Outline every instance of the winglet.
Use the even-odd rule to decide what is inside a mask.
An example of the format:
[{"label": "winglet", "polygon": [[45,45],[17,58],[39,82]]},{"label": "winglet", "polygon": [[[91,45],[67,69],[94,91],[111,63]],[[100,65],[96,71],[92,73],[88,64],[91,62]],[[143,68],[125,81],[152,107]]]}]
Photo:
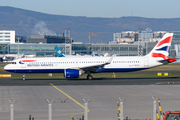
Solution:
[{"label": "winglet", "polygon": [[106,53],[105,52],[104,57],[107,57],[108,55],[108,53]]}]

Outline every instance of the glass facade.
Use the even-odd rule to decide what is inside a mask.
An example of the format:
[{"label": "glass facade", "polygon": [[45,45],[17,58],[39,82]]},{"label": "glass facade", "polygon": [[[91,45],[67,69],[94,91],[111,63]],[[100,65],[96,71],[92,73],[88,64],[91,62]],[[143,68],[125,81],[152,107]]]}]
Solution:
[{"label": "glass facade", "polygon": [[[167,32],[163,31],[157,32],[152,33],[151,31],[136,33],[132,31],[127,31],[129,32],[115,33],[114,34],[114,41],[110,44],[85,44],[77,43],[71,44],[70,48],[73,55],[78,54],[89,54],[89,56],[93,52],[100,54],[104,54],[106,53],[111,54],[109,55],[115,54],[118,56],[137,56],[140,51],[139,47],[137,46],[142,46],[142,49],[143,55],[148,54],[156,44],[155,40],[160,40],[162,36]],[[12,32],[14,37],[15,31],[5,31],[0,31],[0,54],[17,54],[19,48],[19,54],[32,55],[34,55],[38,57],[43,56],[56,56],[56,49],[55,51],[56,44],[64,55],[67,52],[65,43],[56,43],[58,44],[52,43],[42,43],[44,44],[39,43],[19,43],[19,45],[16,43],[2,42],[2,38],[4,42],[4,39],[9,40],[10,38],[11,32]],[[170,50],[170,56],[175,56],[175,44],[180,46],[180,32],[178,31],[174,31],[170,32],[174,34]],[[127,38],[129,39],[134,38],[135,42],[132,43],[134,44],[127,44],[131,42],[125,41],[128,43],[120,43],[119,41],[123,38]],[[65,39],[64,37],[50,36],[46,36],[51,42],[53,40],[51,39],[59,38],[57,39],[63,38],[64,41]],[[26,40],[27,39],[22,36],[15,36],[19,37],[23,38],[24,42],[26,42]],[[31,38],[37,38],[38,36],[35,36]],[[45,37],[45,36],[39,36],[40,37],[46,38]],[[120,44],[116,44],[118,41]],[[23,42],[21,39],[20,40],[20,42]],[[16,37],[16,42],[17,42],[17,38]],[[34,41],[37,42],[37,39]]]},{"label": "glass facade", "polygon": [[138,41],[144,41],[149,42],[151,38],[152,40],[153,38],[153,33],[143,32],[145,33],[138,33]]},{"label": "glass facade", "polygon": [[[73,54],[89,54],[89,56],[93,52],[100,54],[104,54],[106,53],[111,54],[115,54],[119,56],[137,56],[138,54],[138,45],[130,44],[72,44],[72,49],[71,47],[72,53]],[[17,54],[18,52],[18,48],[19,48],[19,54],[30,55],[35,55],[36,57],[47,56],[56,56],[56,51],[55,49],[56,45],[57,45],[63,54],[65,54],[65,44],[34,44],[27,43],[25,44],[19,44],[19,47],[18,47],[18,44],[0,44],[0,54]],[[5,45],[6,47],[3,46]]]},{"label": "glass facade", "polygon": [[0,44],[0,54],[9,54],[9,45],[7,44]]},{"label": "glass facade", "polygon": [[[65,51],[64,52],[65,46],[65,44],[19,44],[19,54],[32,55],[36,55],[37,57],[46,56],[55,56],[56,54],[55,46],[57,45],[62,52],[64,53]],[[18,44],[10,44],[10,54],[17,54],[18,52]]]},{"label": "glass facade", "polygon": [[111,55],[114,54],[116,54],[118,56],[137,56],[138,54],[138,45],[130,44],[92,44],[93,51],[92,49],[92,51],[99,54],[103,54],[107,53]]},{"label": "glass facade", "polygon": [[179,44],[180,46],[180,32],[178,31],[176,32],[172,32],[170,33],[174,33],[173,36],[171,47],[171,49],[174,49],[174,45],[177,44]]},{"label": "glass facade", "polygon": [[[106,53],[111,54],[109,55],[115,54],[118,56],[138,56],[139,50],[140,52],[138,45],[139,43],[139,46],[142,45],[144,55],[149,53],[152,49],[155,46],[156,42],[152,42],[149,40],[157,38],[161,39],[160,38],[166,33],[164,32],[158,32],[152,33],[146,32],[142,33],[135,34],[139,36],[135,36],[135,41],[142,40],[140,45],[140,42],[135,42],[132,44],[123,43],[117,44],[85,44],[77,43],[71,44],[71,52],[73,55],[78,54],[89,54],[89,56],[93,52],[100,54],[104,54]],[[0,54],[17,54],[19,48],[19,54],[32,55],[34,55],[38,57],[45,56],[56,56],[56,49],[55,51],[56,44],[64,55],[66,50],[65,45],[66,47],[65,43],[56,43],[58,44],[52,43],[45,43],[41,44],[33,43],[19,43],[19,45],[16,43],[11,44],[9,43],[2,42],[0,45]],[[170,50],[170,56],[175,56],[175,49],[174,45],[180,45],[180,33],[179,31],[171,32],[171,33],[175,33],[174,34],[171,47]],[[2,39],[2,34],[6,36],[8,38],[9,33],[8,32],[7,36],[5,32],[0,32],[1,35],[0,36]],[[120,37],[120,33],[114,33],[114,40],[117,36]],[[134,36],[134,34],[135,33],[130,34],[128,33],[130,36]],[[126,35],[128,34],[124,34],[124,36]]]},{"label": "glass facade", "polygon": [[72,53],[75,54],[92,54],[92,44],[72,44]]},{"label": "glass facade", "polygon": [[[138,44],[129,44],[123,43],[125,44],[72,44],[71,47],[72,54],[92,54],[92,52],[98,53],[99,54],[103,54],[107,53],[111,55],[114,54],[115,54],[118,56],[138,56],[138,52],[139,52],[138,48]],[[57,45],[63,54],[65,54],[65,44],[43,44],[30,43],[26,43],[24,44],[20,43],[19,46],[19,54],[32,55],[34,55],[38,57],[45,56],[56,56],[56,52],[55,47]],[[14,44],[2,43],[0,45],[0,54],[17,54],[18,52],[18,44]],[[174,34],[170,51],[170,56],[175,56],[175,52],[174,47],[175,44],[180,45],[180,32],[173,32]],[[153,43],[146,43],[144,47],[143,48],[144,55],[149,53],[156,43],[155,42]],[[149,34],[147,34],[146,37],[148,36],[152,36]],[[139,37],[141,38],[145,37],[143,36]]]}]

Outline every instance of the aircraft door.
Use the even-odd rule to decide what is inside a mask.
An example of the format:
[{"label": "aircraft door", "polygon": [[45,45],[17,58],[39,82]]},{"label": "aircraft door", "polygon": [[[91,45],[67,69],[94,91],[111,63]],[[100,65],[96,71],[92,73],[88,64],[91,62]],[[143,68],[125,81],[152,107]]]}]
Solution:
[{"label": "aircraft door", "polygon": [[75,60],[75,66],[78,67],[79,67],[79,61],[77,60]]},{"label": "aircraft door", "polygon": [[26,64],[22,64],[21,67],[22,68],[26,68]]},{"label": "aircraft door", "polygon": [[149,66],[149,59],[148,58],[144,58],[144,66]]}]

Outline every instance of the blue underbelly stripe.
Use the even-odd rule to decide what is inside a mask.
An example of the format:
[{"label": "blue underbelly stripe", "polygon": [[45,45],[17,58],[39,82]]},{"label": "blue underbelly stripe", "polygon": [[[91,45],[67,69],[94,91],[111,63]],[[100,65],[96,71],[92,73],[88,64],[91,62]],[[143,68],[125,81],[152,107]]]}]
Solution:
[{"label": "blue underbelly stripe", "polygon": [[[63,73],[64,71],[64,69],[22,69],[16,70],[10,69],[12,70],[5,70],[9,72],[22,73]],[[105,70],[101,72],[125,72],[136,71],[146,69],[144,68],[105,68],[107,69],[103,69]]]}]

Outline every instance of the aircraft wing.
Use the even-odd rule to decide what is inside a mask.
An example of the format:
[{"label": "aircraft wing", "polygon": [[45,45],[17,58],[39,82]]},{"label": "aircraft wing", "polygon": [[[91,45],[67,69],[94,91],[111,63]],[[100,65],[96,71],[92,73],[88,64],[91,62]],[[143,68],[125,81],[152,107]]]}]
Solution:
[{"label": "aircraft wing", "polygon": [[85,66],[78,68],[86,72],[99,72],[103,71],[104,66],[110,64],[112,61],[115,55],[113,55],[108,61],[102,64],[96,64],[88,66]]}]

